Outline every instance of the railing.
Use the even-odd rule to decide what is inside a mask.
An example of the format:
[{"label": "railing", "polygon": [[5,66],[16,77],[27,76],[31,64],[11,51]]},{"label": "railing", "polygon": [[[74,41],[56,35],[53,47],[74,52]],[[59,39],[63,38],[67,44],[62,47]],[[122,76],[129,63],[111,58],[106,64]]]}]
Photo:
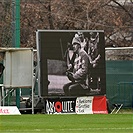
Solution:
[{"label": "railing", "polygon": [[133,108],[133,82],[119,82],[118,84],[113,86],[114,87],[108,88],[107,92],[107,96],[110,102],[110,103],[115,104],[123,104],[123,108]]},{"label": "railing", "polygon": [[2,105],[3,107],[6,103],[6,105],[10,105],[11,99],[10,98],[13,91],[14,93],[14,89],[6,89],[6,92],[2,84],[0,84],[0,107]]}]

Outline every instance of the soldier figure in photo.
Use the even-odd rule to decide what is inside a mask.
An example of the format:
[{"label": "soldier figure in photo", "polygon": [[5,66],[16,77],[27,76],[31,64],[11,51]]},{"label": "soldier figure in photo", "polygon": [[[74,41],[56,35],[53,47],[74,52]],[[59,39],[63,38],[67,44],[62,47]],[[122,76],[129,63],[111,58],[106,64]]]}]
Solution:
[{"label": "soldier figure in photo", "polygon": [[99,74],[99,66],[101,65],[99,65],[101,57],[99,50],[100,49],[99,46],[99,33],[95,32],[91,32],[93,33],[90,33],[90,38],[89,42],[88,55],[90,56],[91,72],[90,87],[90,93],[96,93],[96,94],[100,92],[101,88],[100,87],[100,79],[101,81]]},{"label": "soldier figure in photo", "polygon": [[76,34],[72,41],[73,51],[76,56],[73,64],[73,71],[67,71],[66,74],[69,79],[71,82],[68,83],[64,85],[63,89],[65,94],[65,95],[69,96],[84,95],[88,95],[89,93],[89,86],[87,80],[88,82],[88,76],[89,64],[89,60],[88,55],[84,49],[80,47],[82,43],[80,37]]}]

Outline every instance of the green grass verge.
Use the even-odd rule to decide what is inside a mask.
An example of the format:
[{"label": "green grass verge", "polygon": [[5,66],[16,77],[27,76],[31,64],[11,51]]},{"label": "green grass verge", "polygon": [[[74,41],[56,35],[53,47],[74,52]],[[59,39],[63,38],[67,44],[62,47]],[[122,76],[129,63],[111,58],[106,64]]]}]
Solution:
[{"label": "green grass verge", "polygon": [[68,114],[60,115],[49,115],[41,114],[38,114],[34,115],[30,115],[10,116],[0,116],[0,133],[113,133],[133,133],[133,114],[111,114],[105,115],[101,114],[85,115]]}]

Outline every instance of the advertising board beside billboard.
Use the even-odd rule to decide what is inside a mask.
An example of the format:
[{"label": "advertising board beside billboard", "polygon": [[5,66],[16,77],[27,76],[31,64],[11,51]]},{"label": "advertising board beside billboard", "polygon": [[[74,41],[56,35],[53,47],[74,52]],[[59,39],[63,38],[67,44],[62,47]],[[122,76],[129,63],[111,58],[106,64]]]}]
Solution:
[{"label": "advertising board beside billboard", "polygon": [[37,33],[37,50],[38,58],[39,74],[39,78],[40,94],[42,97],[49,96],[85,96],[102,95],[106,94],[106,75],[105,70],[106,72],[105,65],[105,51],[104,32],[99,30],[93,30],[95,31],[87,30],[38,30]]},{"label": "advertising board beside billboard", "polygon": [[5,88],[19,88],[17,87],[23,88],[27,88],[32,86],[33,64],[33,49],[29,48],[0,48],[0,54],[4,55],[3,56],[3,63],[5,67],[4,71],[3,72],[3,84]]},{"label": "advertising board beside billboard", "polygon": [[0,106],[0,115],[21,115],[21,114],[17,107],[15,106]]}]

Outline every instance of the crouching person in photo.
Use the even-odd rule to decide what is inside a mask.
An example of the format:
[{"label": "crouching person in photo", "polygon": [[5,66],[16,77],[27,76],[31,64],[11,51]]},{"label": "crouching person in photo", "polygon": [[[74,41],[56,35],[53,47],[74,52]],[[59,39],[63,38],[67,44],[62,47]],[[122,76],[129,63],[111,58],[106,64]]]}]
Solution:
[{"label": "crouching person in photo", "polygon": [[71,71],[67,71],[66,74],[68,78],[71,82],[68,83],[63,86],[63,88],[65,95],[69,96],[84,95],[88,95],[89,93],[89,86],[87,82],[89,67],[89,59],[87,53],[86,54],[85,50],[81,49],[81,41],[79,37],[74,37],[72,41],[73,49],[73,51],[76,55],[73,66],[74,66],[72,73]]}]

